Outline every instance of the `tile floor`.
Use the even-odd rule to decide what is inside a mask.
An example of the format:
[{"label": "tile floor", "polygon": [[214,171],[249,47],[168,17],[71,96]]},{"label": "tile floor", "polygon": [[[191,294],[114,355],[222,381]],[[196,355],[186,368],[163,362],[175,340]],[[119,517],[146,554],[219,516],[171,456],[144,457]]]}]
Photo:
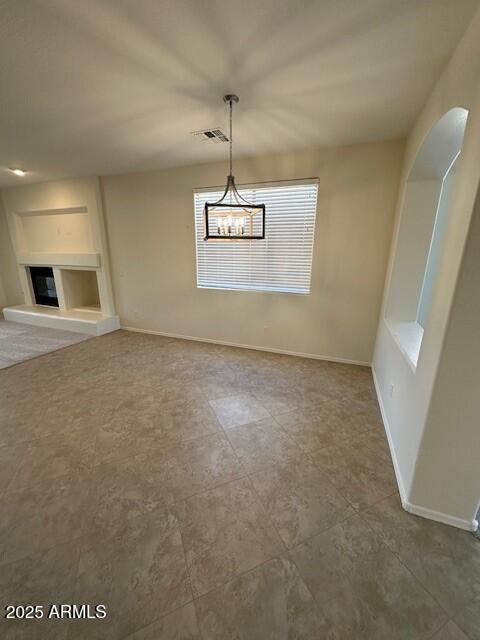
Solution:
[{"label": "tile floor", "polygon": [[0,621],[1,639],[96,640],[402,640],[480,640],[480,541],[470,534],[406,514],[401,508],[369,369],[117,331],[0,371],[0,599],[3,604],[44,605],[68,603],[107,605],[107,619]]}]

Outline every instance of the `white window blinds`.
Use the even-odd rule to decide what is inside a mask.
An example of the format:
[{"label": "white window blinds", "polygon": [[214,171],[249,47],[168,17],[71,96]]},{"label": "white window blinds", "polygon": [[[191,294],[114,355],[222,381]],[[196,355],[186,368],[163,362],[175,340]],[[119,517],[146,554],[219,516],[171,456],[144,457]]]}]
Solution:
[{"label": "white window blinds", "polygon": [[197,262],[197,287],[202,288],[252,290],[306,294],[310,292],[310,286],[318,184],[316,180],[238,188],[240,193],[248,202],[266,204],[266,238],[262,240],[224,240],[204,241],[204,205],[206,201],[215,202],[223,196],[223,189],[216,191],[197,190],[194,195]]}]

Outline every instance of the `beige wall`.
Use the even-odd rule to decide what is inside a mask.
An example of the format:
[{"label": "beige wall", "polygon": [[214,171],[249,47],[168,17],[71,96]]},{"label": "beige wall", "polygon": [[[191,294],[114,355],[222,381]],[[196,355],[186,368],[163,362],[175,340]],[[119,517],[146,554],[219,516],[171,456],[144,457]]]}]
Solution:
[{"label": "beige wall", "polygon": [[385,142],[336,148],[326,148],[242,160],[234,163],[238,183],[299,178],[318,176],[320,180],[314,250],[311,296],[196,289],[196,270],[193,201],[193,188],[220,185],[226,180],[226,162],[102,178],[102,185],[112,267],[115,300],[122,326],[367,363],[371,362],[393,220],[403,148],[402,141]]},{"label": "beige wall", "polygon": [[436,210],[442,184],[437,180],[426,180],[412,181],[408,180],[402,214],[402,224],[397,243],[397,251],[395,267],[392,274],[389,299],[387,306],[387,316],[398,321],[410,321],[416,319],[418,301],[421,290],[435,219]]},{"label": "beige wall", "polygon": [[419,504],[429,504],[430,508],[438,512],[447,512],[457,518],[473,518],[480,503],[480,472],[478,463],[480,451],[480,414],[478,396],[480,381],[480,271],[479,267],[480,245],[480,190],[476,202],[475,210],[461,268],[450,319],[446,334],[417,465],[417,470],[412,489],[412,501]]},{"label": "beige wall", "polygon": [[8,304],[3,284],[2,274],[0,272],[0,310]]},{"label": "beige wall", "polygon": [[6,218],[2,203],[0,196],[0,309],[7,305],[23,304],[24,300],[19,278],[13,249],[10,237]]},{"label": "beige wall", "polygon": [[[448,427],[448,417],[437,413],[434,421],[429,421],[430,402],[451,310],[480,176],[480,77],[478,73],[478,61],[480,57],[480,10],[464,35],[417,121],[407,141],[396,218],[396,227],[386,286],[386,301],[390,287],[391,269],[398,241],[407,179],[419,150],[429,131],[447,111],[455,107],[463,107],[470,110],[451,200],[451,213],[446,223],[444,241],[428,319],[425,329],[417,367],[413,371],[389,330],[383,310],[378,332],[374,360],[374,368],[380,400],[382,404],[402,499],[407,508],[423,515],[468,528],[471,524],[477,499],[472,498],[478,489],[478,482],[467,486],[464,480],[473,476],[453,472],[448,476],[451,483],[448,493],[444,491],[444,482],[438,482],[438,460],[450,456],[457,436],[452,431],[442,440],[441,432]],[[478,426],[469,425],[462,433],[463,448],[472,452],[467,464],[474,464],[478,472]],[[453,368],[450,372],[452,389],[456,383],[458,371]],[[417,489],[426,482],[428,475],[430,494]],[[428,438],[424,438],[426,424],[433,430]],[[467,461],[456,459],[456,469]]]}]

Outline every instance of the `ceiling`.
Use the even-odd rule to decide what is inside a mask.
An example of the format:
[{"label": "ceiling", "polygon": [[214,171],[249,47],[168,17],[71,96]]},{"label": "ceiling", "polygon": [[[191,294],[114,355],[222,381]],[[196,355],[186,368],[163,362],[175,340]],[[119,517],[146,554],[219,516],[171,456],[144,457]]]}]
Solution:
[{"label": "ceiling", "polygon": [[[0,186],[79,175],[102,175],[210,161],[226,157],[226,145],[200,141],[189,134],[198,129],[228,125],[222,94],[237,92],[241,99],[235,114],[235,155],[250,155],[318,145],[346,144],[405,136],[478,6],[478,0],[169,0],[0,0]],[[23,179],[12,175],[5,168],[11,166],[23,167],[31,172]]]}]

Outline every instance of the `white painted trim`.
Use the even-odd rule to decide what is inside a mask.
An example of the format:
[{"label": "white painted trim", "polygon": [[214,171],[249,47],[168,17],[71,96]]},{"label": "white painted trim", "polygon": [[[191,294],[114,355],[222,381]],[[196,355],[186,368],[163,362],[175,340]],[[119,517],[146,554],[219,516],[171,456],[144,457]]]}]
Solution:
[{"label": "white painted trim", "polygon": [[120,329],[120,323],[119,316],[113,315],[114,316],[109,316],[96,323],[96,335],[99,336]]},{"label": "white painted trim", "polygon": [[17,254],[17,260],[18,264],[32,266],[39,265],[65,267],[89,267],[93,269],[101,267],[100,254],[93,252],[71,253],[50,253],[28,252]]},{"label": "white painted trim", "polygon": [[56,215],[61,215],[76,214],[81,213],[88,214],[88,208],[85,206],[74,206],[70,207],[47,209],[35,209],[20,211],[15,211],[16,214],[20,216],[34,216],[49,215],[47,216]]},{"label": "white painted trim", "polygon": [[417,365],[423,339],[424,331],[423,327],[417,322],[395,322],[389,318],[385,318],[384,323],[400,351],[406,360],[410,368],[414,374],[416,373]]},{"label": "white painted trim", "polygon": [[62,270],[57,267],[52,267],[53,271],[55,286],[59,308],[62,310],[66,310],[67,306],[66,305],[65,293],[63,283]]},{"label": "white painted trim", "polygon": [[215,344],[234,347],[280,354],[334,362],[344,364],[350,364],[360,366],[365,366],[372,367],[370,362],[359,361],[315,354],[311,354],[258,346],[231,342],[199,337],[195,337],[172,333],[149,330],[126,326],[121,326],[122,330],[162,336],[185,340]]},{"label": "white painted trim", "polygon": [[477,531],[479,524],[475,519],[471,521],[458,518],[442,512],[438,512],[418,505],[413,504],[408,500],[400,469],[396,455],[392,437],[375,370],[373,363],[372,366],[372,373],[378,402],[388,442],[395,473],[398,488],[403,508],[409,513],[464,530],[473,532]]},{"label": "white painted trim", "polygon": [[469,521],[442,512],[438,512],[430,509],[407,502],[403,506],[407,512],[419,516],[467,531],[474,532],[478,530],[478,521],[476,520]]},{"label": "white painted trim", "polygon": [[372,374],[377,397],[385,432],[389,447],[395,474],[398,488],[403,508],[407,510],[405,505],[408,505],[407,494],[395,450],[387,416],[380,390],[379,382],[378,381],[373,363],[372,363]]}]

